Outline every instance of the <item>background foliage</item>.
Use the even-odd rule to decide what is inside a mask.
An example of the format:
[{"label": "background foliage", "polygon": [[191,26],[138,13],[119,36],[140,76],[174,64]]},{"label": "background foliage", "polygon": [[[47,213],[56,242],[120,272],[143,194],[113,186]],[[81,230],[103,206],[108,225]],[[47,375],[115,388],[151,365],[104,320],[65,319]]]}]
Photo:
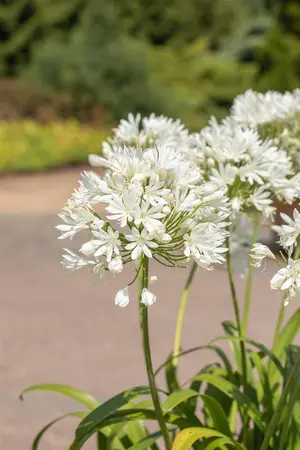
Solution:
[{"label": "background foliage", "polygon": [[197,130],[213,115],[220,119],[226,115],[234,97],[249,88],[260,90],[275,89],[279,91],[292,90],[300,85],[300,3],[296,0],[168,0],[162,5],[159,0],[16,0],[5,0],[0,5],[0,91],[4,94],[0,101],[0,119],[32,119],[42,122],[73,117],[80,121],[100,125],[105,121],[114,122],[125,116],[128,112],[148,114],[154,112],[179,117],[191,128]]}]

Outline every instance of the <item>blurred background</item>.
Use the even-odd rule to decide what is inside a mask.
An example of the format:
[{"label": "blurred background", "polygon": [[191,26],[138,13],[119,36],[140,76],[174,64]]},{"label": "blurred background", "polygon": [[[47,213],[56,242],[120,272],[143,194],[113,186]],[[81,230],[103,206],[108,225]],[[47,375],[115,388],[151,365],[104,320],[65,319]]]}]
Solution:
[{"label": "blurred background", "polygon": [[[109,135],[109,129],[130,112],[146,114],[153,112],[181,118],[190,129],[199,130],[213,114],[219,119],[226,115],[234,97],[249,88],[264,91],[269,89],[290,90],[300,87],[300,2],[296,0],[164,0],[24,0],[1,0],[0,7],[0,293],[0,447],[10,450],[28,450],[35,434],[44,423],[64,412],[74,409],[74,405],[55,394],[29,394],[21,404],[17,395],[28,385],[45,382],[71,384],[92,393],[101,400],[128,387],[146,382],[140,345],[137,310],[134,300],[125,310],[114,307],[114,294],[131,279],[130,267],[119,278],[94,286],[88,273],[69,275],[60,266],[63,243],[57,240],[57,214],[75,186],[89,154],[101,151],[101,142]],[[205,343],[222,332],[220,321],[233,318],[225,272],[216,271],[211,273],[199,272],[193,288],[185,325],[183,348]],[[160,277],[154,289],[159,301],[151,310],[151,331],[155,365],[161,363],[171,350],[179,298],[187,274],[183,271],[175,272],[154,265],[152,272]],[[271,343],[273,327],[281,299],[268,289],[272,267],[256,275],[250,334],[266,343]],[[49,432],[42,446],[46,450],[65,450],[70,442],[75,423],[58,425]],[[186,357],[182,366],[183,381],[205,362],[211,361],[211,354],[204,352],[197,357]],[[238,280],[239,290],[243,290],[243,280]]]},{"label": "blurred background", "polygon": [[[300,71],[300,2],[295,0],[166,0],[163,5],[159,0],[14,0],[1,0],[0,9],[0,121],[22,121],[15,125],[0,122],[0,170],[37,170],[85,161],[87,154],[107,133],[108,128],[130,112],[146,114],[153,112],[181,118],[190,129],[197,130],[206,123],[209,116],[214,115],[219,119],[226,115],[234,97],[249,88],[261,91],[272,89],[283,91],[299,87]],[[59,122],[73,118],[61,128]],[[41,127],[54,121],[58,123]]]}]

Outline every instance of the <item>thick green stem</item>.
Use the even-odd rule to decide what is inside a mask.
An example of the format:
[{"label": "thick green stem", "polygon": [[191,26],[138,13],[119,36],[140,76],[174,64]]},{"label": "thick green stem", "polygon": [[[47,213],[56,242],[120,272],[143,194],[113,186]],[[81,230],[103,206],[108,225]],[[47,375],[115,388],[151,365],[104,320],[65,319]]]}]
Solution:
[{"label": "thick green stem", "polygon": [[[227,270],[232,299],[235,317],[239,336],[239,338],[242,338],[242,329],[240,313],[238,301],[234,282],[230,251],[229,239],[227,239],[227,245],[228,249],[227,254]],[[245,342],[240,339],[241,362],[242,368],[242,380],[244,394],[247,389],[247,368],[246,353]],[[244,438],[246,435],[247,430],[246,427],[247,421],[243,420],[244,430]]]},{"label": "thick green stem", "polygon": [[282,302],[276,325],[275,333],[273,343],[273,351],[275,347],[279,338],[279,334],[280,334],[283,321],[284,317],[285,310],[284,301],[282,301]]},{"label": "thick green stem", "polygon": [[[227,270],[232,299],[235,317],[238,331],[240,339],[242,336],[242,329],[240,313],[238,301],[234,282],[230,251],[229,242],[227,239],[228,252],[227,253]],[[246,388],[247,380],[247,372],[246,357],[245,344],[243,340],[240,340],[241,357],[242,363],[242,372],[244,389]]]},{"label": "thick green stem", "polygon": [[[268,450],[270,442],[276,430],[277,425],[279,421],[287,399],[287,397],[295,381],[300,374],[300,358],[298,358],[288,379],[285,385],[281,396],[267,429],[264,440],[260,449],[261,450]],[[288,414],[292,414],[292,411],[289,411]]]},{"label": "thick green stem", "polygon": [[149,337],[148,316],[148,307],[142,304],[141,301],[142,293],[143,289],[148,287],[148,258],[144,257],[142,261],[142,266],[139,275],[139,295],[140,323],[144,355],[148,378],[153,404],[156,415],[165,444],[166,450],[170,450],[172,445],[170,437],[161,407],[155,380],[152,361],[151,354]]},{"label": "thick green stem", "polygon": [[173,353],[172,365],[177,366],[178,362],[178,357],[177,357],[180,352],[181,342],[182,331],[185,312],[192,282],[197,268],[197,263],[193,262],[184,290],[181,297],[180,306],[178,313],[177,320],[175,335]]},{"label": "thick green stem", "polygon": [[[242,336],[244,337],[247,335],[248,321],[250,306],[252,290],[253,272],[253,266],[249,263],[247,276],[245,296],[244,309],[243,313],[242,328]],[[260,215],[261,214],[257,213],[255,218],[254,225],[252,241],[252,246],[257,242],[260,222]]]}]

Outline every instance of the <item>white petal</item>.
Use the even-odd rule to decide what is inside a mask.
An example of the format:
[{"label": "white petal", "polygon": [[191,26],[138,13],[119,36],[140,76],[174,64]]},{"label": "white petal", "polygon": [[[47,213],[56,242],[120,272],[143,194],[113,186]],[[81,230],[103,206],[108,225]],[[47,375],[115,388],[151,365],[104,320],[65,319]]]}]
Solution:
[{"label": "white petal", "polygon": [[123,308],[126,307],[129,303],[129,297],[128,290],[128,286],[125,287],[125,288],[117,292],[115,299],[115,305],[116,305]]},{"label": "white petal", "polygon": [[156,296],[147,289],[145,287],[142,291],[141,299],[141,303],[142,303],[147,306],[151,306],[152,304],[156,302]]}]

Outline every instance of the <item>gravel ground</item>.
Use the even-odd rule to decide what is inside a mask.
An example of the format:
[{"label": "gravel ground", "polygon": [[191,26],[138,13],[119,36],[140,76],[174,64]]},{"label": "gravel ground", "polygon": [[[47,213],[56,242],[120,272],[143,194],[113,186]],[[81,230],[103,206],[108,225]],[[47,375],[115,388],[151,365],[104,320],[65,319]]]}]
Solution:
[{"label": "gravel ground", "polygon": [[[27,393],[23,403],[17,398],[23,388],[36,383],[53,382],[69,384],[92,393],[101,400],[126,388],[146,383],[140,344],[137,308],[133,295],[129,306],[124,309],[114,307],[114,295],[118,288],[124,287],[132,275],[130,267],[112,282],[92,285],[90,276],[82,271],[71,276],[60,267],[62,242],[56,240],[57,234],[53,226],[57,223],[56,211],[62,206],[78,177],[78,168],[54,173],[31,176],[7,177],[0,179],[0,281],[1,293],[0,340],[0,448],[10,450],[29,450],[34,435],[45,422],[72,409],[78,410],[78,405],[56,394],[48,393]],[[198,272],[192,291],[184,327],[183,348],[204,344],[214,337],[222,333],[220,322],[233,317],[225,271]],[[159,281],[153,288],[157,296],[157,304],[150,309],[150,330],[155,366],[163,361],[172,347],[173,334],[180,295],[187,275],[182,269],[173,270],[153,264],[152,273],[158,275]],[[280,302],[279,296],[269,290],[268,283],[273,267],[263,272],[257,272],[255,277],[254,300],[251,312],[250,336],[267,344],[271,342],[274,325]],[[52,428],[45,438],[41,448],[47,450],[66,450],[72,438],[75,422],[73,418]],[[182,358],[181,377],[183,381],[193,374],[203,364],[215,359],[207,351]],[[238,292],[242,292],[244,282],[238,279]],[[91,441],[85,448],[90,449],[94,448]]]}]

